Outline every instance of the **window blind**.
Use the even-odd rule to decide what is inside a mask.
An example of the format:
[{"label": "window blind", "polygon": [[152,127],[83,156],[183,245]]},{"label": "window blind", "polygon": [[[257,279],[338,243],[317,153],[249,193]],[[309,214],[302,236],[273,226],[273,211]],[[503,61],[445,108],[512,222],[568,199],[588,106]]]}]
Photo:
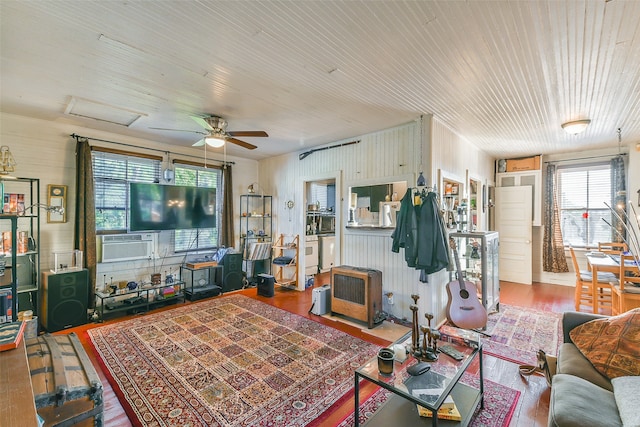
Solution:
[{"label": "window blind", "polygon": [[223,196],[222,191],[222,173],[220,168],[206,168],[193,165],[181,164],[176,164],[175,171],[175,185],[195,186],[199,187],[216,188],[216,226],[212,228],[175,230],[174,252],[180,252],[213,249],[219,246],[218,230],[220,229]]},{"label": "window blind", "polygon": [[596,247],[598,242],[611,240],[611,228],[602,220],[604,219],[611,223],[612,215],[605,202],[611,205],[611,169],[609,163],[599,163],[586,165],[558,167],[557,173],[558,191],[558,200],[560,211],[560,217],[562,233],[565,244],[577,247]]},{"label": "window blind", "polygon": [[128,227],[129,199],[129,182],[137,182],[158,183],[160,178],[161,161],[155,158],[147,158],[130,155],[117,154],[109,152],[92,151],[92,161],[94,181],[96,220],[96,231],[110,231],[117,230],[126,231]]}]

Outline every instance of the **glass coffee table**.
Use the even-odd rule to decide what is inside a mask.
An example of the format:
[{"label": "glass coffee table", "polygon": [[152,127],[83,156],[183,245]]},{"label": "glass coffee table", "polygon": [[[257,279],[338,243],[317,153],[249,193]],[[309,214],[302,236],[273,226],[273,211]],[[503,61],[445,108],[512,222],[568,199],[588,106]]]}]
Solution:
[{"label": "glass coffee table", "polygon": [[[479,404],[483,408],[483,385],[482,342],[472,346],[460,345],[447,342],[438,342],[442,346],[447,345],[453,347],[463,355],[460,361],[440,352],[437,361],[430,362],[431,367],[429,371],[419,376],[412,376],[407,373],[406,369],[419,361],[410,354],[404,362],[394,361],[393,374],[386,376],[379,373],[377,354],[355,371],[355,397],[354,426],[359,427],[359,394],[360,380],[364,379],[392,392],[390,398],[366,421],[365,426],[419,426],[423,425],[442,426],[467,426]],[[460,420],[454,420],[438,418],[436,414],[446,401],[448,406],[450,400],[447,396],[451,396],[460,415]],[[476,358],[478,362],[478,379],[472,375],[465,376],[465,381],[460,381],[463,375]],[[411,346],[411,331],[393,343]],[[431,417],[419,416],[417,405],[423,406],[423,411],[430,411]]]}]

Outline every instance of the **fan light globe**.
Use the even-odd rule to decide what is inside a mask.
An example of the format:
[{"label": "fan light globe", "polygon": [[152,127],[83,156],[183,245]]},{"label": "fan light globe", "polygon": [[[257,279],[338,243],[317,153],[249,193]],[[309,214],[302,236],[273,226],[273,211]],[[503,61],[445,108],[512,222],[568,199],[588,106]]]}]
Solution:
[{"label": "fan light globe", "polygon": [[225,142],[225,138],[215,137],[206,137],[205,140],[206,144],[212,147],[217,148],[224,146]]},{"label": "fan light globe", "polygon": [[587,128],[590,123],[590,120],[586,119],[584,120],[580,120],[564,123],[560,126],[569,134],[578,134],[582,132]]}]

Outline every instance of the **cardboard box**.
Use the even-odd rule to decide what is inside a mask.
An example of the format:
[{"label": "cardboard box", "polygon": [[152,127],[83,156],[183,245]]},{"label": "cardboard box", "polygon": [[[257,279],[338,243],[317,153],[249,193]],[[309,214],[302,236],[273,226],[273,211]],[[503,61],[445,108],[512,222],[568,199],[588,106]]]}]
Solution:
[{"label": "cardboard box", "polygon": [[539,170],[541,167],[541,156],[540,155],[536,156],[524,158],[512,159],[507,159],[507,163],[506,172],[515,172],[522,171]]}]

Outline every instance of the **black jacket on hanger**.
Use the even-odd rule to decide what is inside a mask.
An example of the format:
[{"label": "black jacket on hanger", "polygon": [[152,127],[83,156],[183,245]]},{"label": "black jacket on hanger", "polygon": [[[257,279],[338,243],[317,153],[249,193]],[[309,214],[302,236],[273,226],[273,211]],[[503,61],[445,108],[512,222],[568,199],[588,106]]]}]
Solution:
[{"label": "black jacket on hanger", "polygon": [[422,203],[418,206],[413,205],[412,189],[410,187],[402,199],[395,230],[392,234],[392,252],[398,253],[400,248],[405,248],[405,259],[408,266],[423,270],[420,281],[426,282],[427,276],[450,266],[448,238],[446,228],[442,219],[437,201],[437,195],[433,192],[426,193],[423,197]]},{"label": "black jacket on hanger", "polygon": [[409,267],[415,267],[417,262],[417,246],[418,232],[416,211],[413,204],[412,188],[408,188],[405,194],[401,201],[400,210],[397,217],[396,227],[391,236],[393,240],[392,245],[392,252],[398,253],[400,248],[405,248],[405,259]]},{"label": "black jacket on hanger", "polygon": [[436,194],[430,191],[419,208],[418,222],[417,261],[416,268],[422,269],[428,274],[434,273],[448,267],[450,262],[449,253],[448,236],[441,217]]}]

